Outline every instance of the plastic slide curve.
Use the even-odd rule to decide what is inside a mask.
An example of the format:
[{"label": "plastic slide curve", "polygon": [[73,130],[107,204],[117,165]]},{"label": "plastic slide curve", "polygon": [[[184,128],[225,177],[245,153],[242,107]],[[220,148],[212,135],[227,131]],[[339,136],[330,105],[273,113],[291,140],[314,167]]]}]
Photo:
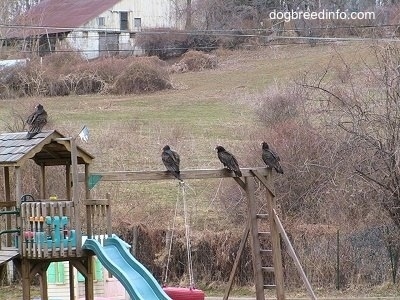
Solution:
[{"label": "plastic slide curve", "polygon": [[136,300],[172,300],[163,290],[159,284],[149,271],[129,253],[128,248],[130,247],[126,242],[114,235],[103,241],[103,247],[96,239],[87,239],[81,248],[93,251],[104,267],[118,279],[127,291],[131,299]]}]

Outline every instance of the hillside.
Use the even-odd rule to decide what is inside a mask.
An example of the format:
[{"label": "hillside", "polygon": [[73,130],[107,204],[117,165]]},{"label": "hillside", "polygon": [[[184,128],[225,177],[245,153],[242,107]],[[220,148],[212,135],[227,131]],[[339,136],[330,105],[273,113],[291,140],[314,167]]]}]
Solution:
[{"label": "hillside", "polygon": [[[275,177],[278,203],[281,215],[310,276],[312,283],[319,287],[333,287],[336,274],[335,248],[336,234],[341,233],[344,245],[342,282],[345,287],[361,284],[377,285],[390,281],[389,262],[384,244],[380,243],[376,248],[364,246],[377,255],[369,262],[361,261],[363,255],[368,256],[371,252],[361,252],[352,241],[370,233],[369,229],[379,229],[390,224],[378,207],[370,203],[374,196],[356,184],[351,168],[337,159],[340,152],[330,147],[341,144],[331,136],[325,136],[318,115],[297,112],[293,115],[285,110],[311,95],[304,90],[293,92],[306,74],[318,74],[326,68],[334,69],[334,76],[346,76],[347,66],[355,74],[362,73],[366,63],[374,61],[370,43],[334,43],[315,46],[301,45],[273,46],[255,50],[217,51],[218,67],[212,70],[170,74],[174,89],[146,94],[116,96],[112,95],[74,96],[43,98],[25,98],[0,100],[0,116],[2,129],[11,124],[16,115],[25,116],[37,102],[43,104],[49,115],[48,128],[56,129],[66,135],[76,135],[85,124],[90,128],[89,143],[80,145],[96,157],[91,171],[146,170],[164,170],[160,157],[162,146],[169,144],[181,154],[181,169],[221,168],[214,149],[216,145],[222,145],[235,154],[241,166],[263,166],[260,156],[260,143],[265,139],[280,152],[285,175]],[[170,229],[177,196],[177,181],[163,181],[159,182],[145,182],[99,183],[92,191],[92,196],[102,198],[109,191],[113,200],[113,226],[118,229],[139,224],[150,231]],[[195,238],[207,238],[216,240],[228,232],[235,238],[242,233],[246,219],[244,194],[233,180],[191,180],[187,196]],[[25,187],[34,193],[36,182],[31,178]],[[49,184],[49,193],[59,194],[56,185]],[[206,277],[203,281],[207,285],[216,278]],[[299,283],[298,278],[290,278],[295,286]],[[290,116],[278,116],[280,109]],[[249,278],[244,276],[238,283],[246,282]],[[338,167],[332,171],[331,165],[337,162]],[[223,273],[218,279],[225,281]]]}]

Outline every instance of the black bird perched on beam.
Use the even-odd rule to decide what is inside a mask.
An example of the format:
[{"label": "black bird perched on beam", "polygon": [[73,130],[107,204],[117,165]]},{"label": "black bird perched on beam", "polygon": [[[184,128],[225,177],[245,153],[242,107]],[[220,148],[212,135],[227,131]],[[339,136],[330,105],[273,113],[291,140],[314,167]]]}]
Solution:
[{"label": "black bird perched on beam", "polygon": [[262,145],[262,158],[265,163],[268,167],[272,169],[272,168],[276,170],[276,172],[282,174],[284,173],[282,168],[280,164],[280,158],[276,152],[272,150],[266,142],[263,142]]},{"label": "black bird perched on beam", "polygon": [[30,139],[41,131],[43,127],[47,124],[47,112],[46,112],[41,104],[39,104],[35,107],[35,111],[27,118],[26,122],[29,126],[28,132],[26,138]]},{"label": "black bird perched on beam", "polygon": [[217,150],[217,154],[219,159],[227,169],[234,172],[238,177],[239,177],[243,176],[240,170],[239,165],[236,158],[232,154],[225,150],[225,148],[221,146],[218,146],[214,149]]},{"label": "black bird perched on beam", "polygon": [[180,158],[179,154],[175,151],[171,149],[169,145],[167,145],[163,147],[163,151],[161,156],[164,164],[167,170],[172,173],[172,175],[182,182],[184,182],[183,181],[180,176],[179,163],[180,165]]}]

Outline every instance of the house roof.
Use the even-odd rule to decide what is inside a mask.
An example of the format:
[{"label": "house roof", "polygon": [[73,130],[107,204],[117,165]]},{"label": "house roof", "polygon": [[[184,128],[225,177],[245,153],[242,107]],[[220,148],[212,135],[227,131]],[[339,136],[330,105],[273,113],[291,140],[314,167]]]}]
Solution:
[{"label": "house roof", "polygon": [[[64,165],[71,164],[71,151],[70,142],[61,134],[55,130],[40,132],[31,139],[26,139],[26,132],[6,133],[0,134],[0,166],[22,166],[27,159],[33,159],[37,164],[50,166],[53,165]],[[77,152],[78,164],[90,163],[94,157],[90,154],[79,147],[77,147]]]},{"label": "house roof", "polygon": [[9,38],[25,38],[30,36],[57,33],[73,31],[73,29],[81,26],[99,15],[109,9],[122,0],[44,0],[33,7],[24,14],[17,17],[13,22],[16,26],[4,34]]}]

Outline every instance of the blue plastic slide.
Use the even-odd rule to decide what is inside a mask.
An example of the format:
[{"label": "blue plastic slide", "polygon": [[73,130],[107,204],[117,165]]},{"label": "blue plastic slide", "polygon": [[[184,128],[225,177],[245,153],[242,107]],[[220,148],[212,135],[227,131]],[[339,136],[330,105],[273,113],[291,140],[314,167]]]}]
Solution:
[{"label": "blue plastic slide", "polygon": [[104,240],[103,247],[97,240],[91,239],[87,239],[82,247],[85,249],[93,251],[104,267],[118,279],[125,288],[132,300],[172,300],[163,290],[159,284],[149,271],[138,261],[130,254],[128,250],[129,246],[126,242],[116,236],[111,237]]}]

